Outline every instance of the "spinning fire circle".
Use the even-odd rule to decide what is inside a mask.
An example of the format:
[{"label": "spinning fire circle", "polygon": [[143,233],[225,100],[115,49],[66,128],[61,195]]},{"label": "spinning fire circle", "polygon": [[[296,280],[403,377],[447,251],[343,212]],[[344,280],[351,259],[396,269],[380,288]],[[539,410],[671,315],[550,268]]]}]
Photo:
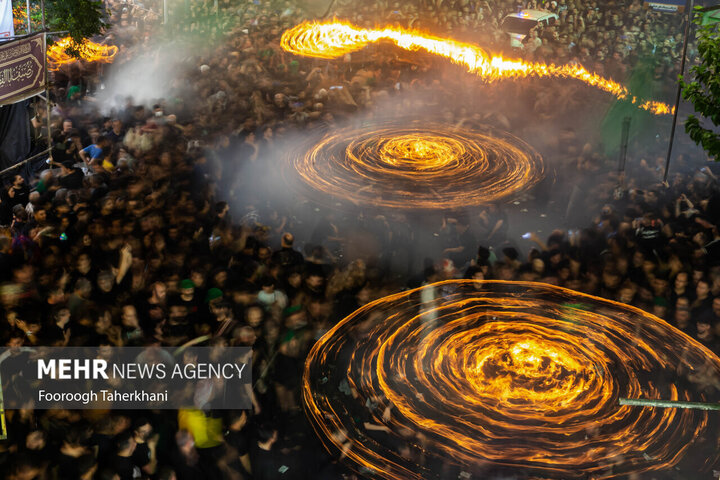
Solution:
[{"label": "spinning fire circle", "polygon": [[[431,465],[447,461],[463,472],[506,467],[546,478],[612,478],[673,467],[709,433],[707,412],[618,405],[619,397],[704,401],[704,397],[690,382],[678,383],[677,368],[720,374],[720,359],[696,341],[657,318],[636,308],[539,283],[458,280],[444,282],[386,297],[366,305],[342,321],[314,346],[306,364],[302,393],[312,425],[329,448],[343,450],[355,466],[387,479],[437,479]],[[388,427],[381,435],[365,427],[366,422]],[[435,289],[435,295],[422,295],[424,289]],[[436,299],[422,304],[420,297]],[[391,404],[390,416],[383,409]],[[716,459],[707,459],[709,467]]]},{"label": "spinning fire circle", "polygon": [[327,135],[311,147],[306,154],[294,159],[295,169],[305,183],[317,191],[360,204],[407,209],[449,209],[487,204],[527,189],[543,178],[543,165],[541,156],[521,140],[507,133],[499,132],[488,127],[482,130],[471,130],[434,124],[412,125],[408,126],[387,125],[371,128],[347,128]]}]

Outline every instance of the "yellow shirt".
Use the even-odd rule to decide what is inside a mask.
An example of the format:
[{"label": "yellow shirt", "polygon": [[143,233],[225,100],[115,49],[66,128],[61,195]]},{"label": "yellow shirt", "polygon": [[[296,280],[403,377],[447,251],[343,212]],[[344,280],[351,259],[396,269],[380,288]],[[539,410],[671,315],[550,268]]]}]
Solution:
[{"label": "yellow shirt", "polygon": [[221,418],[214,418],[206,416],[205,412],[195,409],[185,409],[178,412],[178,420],[179,428],[190,432],[195,442],[196,448],[208,448],[220,445],[223,441],[223,427]]}]

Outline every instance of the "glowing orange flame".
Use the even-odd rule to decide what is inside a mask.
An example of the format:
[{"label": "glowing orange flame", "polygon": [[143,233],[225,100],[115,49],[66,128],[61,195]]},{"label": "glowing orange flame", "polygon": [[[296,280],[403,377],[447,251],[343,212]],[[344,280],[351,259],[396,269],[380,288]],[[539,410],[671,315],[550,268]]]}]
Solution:
[{"label": "glowing orange flame", "polygon": [[99,44],[86,39],[78,47],[71,37],[66,37],[51,45],[49,45],[47,51],[49,66],[51,70],[58,70],[61,66],[75,62],[79,59],[66,53],[66,49],[71,48],[77,48],[82,59],[88,62],[112,63],[114,57],[118,51],[118,46]]},{"label": "glowing orange flame", "polygon": [[[542,157],[528,145],[512,135],[486,127],[479,127],[473,130],[422,122],[401,126],[390,123],[358,128],[350,127],[332,132],[313,145],[305,155],[292,155],[292,162],[300,179],[314,190],[355,203],[402,209],[445,209],[484,205],[527,189],[538,183],[545,176]],[[289,183],[293,185],[297,184],[294,176]]]},{"label": "glowing orange flame", "polygon": [[548,76],[577,79],[611,94],[620,99],[627,99],[641,108],[658,115],[673,113],[673,108],[663,103],[651,101],[643,101],[629,94],[627,88],[614,81],[590,72],[581,65],[577,64],[558,65],[507,59],[499,55],[492,55],[476,45],[456,41],[401,28],[389,27],[381,29],[364,29],[342,21],[330,21],[326,22],[306,22],[284,32],[280,43],[284,50],[300,55],[324,58],[335,58],[360,49],[368,44],[382,40],[390,41],[402,48],[410,51],[423,50],[449,59],[453,62],[465,66],[469,72],[477,75],[490,82],[503,78],[521,78],[533,76],[541,77]]},{"label": "glowing orange flame", "polygon": [[[618,397],[707,401],[701,387],[676,381],[678,368],[715,378],[720,374],[720,359],[700,343],[656,317],[634,307],[545,284],[525,282],[450,280],[391,295],[363,306],[334,327],[314,345],[306,361],[302,393],[312,425],[329,448],[342,450],[357,467],[371,469],[375,478],[424,480],[437,478],[437,462],[473,469],[488,464],[513,468],[513,473],[531,473],[530,478],[585,479],[631,478],[639,473],[673,469],[689,451],[713,442],[707,412],[680,409],[638,408],[618,405]],[[712,453],[703,465],[692,465],[695,473],[717,466],[718,453]],[[365,427],[365,421],[388,428],[380,438]],[[407,448],[402,454],[397,445]]]}]

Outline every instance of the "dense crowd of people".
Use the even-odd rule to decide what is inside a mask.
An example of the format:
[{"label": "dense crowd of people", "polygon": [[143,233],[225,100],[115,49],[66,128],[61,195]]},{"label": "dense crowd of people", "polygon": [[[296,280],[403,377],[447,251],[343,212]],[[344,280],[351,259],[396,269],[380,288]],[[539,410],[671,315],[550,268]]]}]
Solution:
[{"label": "dense crowd of people", "polygon": [[[608,100],[571,83],[548,95],[541,82],[485,86],[487,95],[472,95],[478,85],[418,53],[406,54],[382,45],[329,62],[290,56],[278,47],[282,30],[316,14],[287,1],[237,3],[230,0],[174,2],[164,26],[161,2],[107,1],[113,27],[106,40],[121,47],[114,64],[102,67],[74,65],[55,72],[51,119],[52,161],[29,176],[14,172],[4,178],[0,199],[0,335],[3,346],[151,345],[180,346],[206,335],[210,342],[253,347],[253,394],[251,411],[88,411],[20,409],[6,412],[8,439],[0,442],[0,470],[8,479],[322,479],[354,478],[354,474],[323,449],[304,416],[299,394],[305,357],[315,341],[349,313],[383,295],[449,278],[541,281],[636,306],[666,320],[720,355],[720,190],[712,170],[693,171],[694,159],[680,158],[669,185],[660,185],[661,173],[654,159],[665,145],[644,145],[620,190],[610,168],[614,159],[583,139],[583,133],[566,128],[542,146],[554,150],[559,182],[586,182],[585,198],[575,199],[585,213],[582,228],[531,235],[532,249],[513,237],[508,205],[439,214],[342,210],[300,202],[289,206],[273,200],[239,171],[271,172],[297,132],[327,131],[349,120],[416,113],[467,126],[488,122],[536,136],[543,119],[559,119],[582,103],[585,109]],[[556,62],[576,61],[622,82],[641,58],[654,58],[656,80],[671,78],[677,71],[680,42],[678,18],[642,9],[642,2],[571,0],[517,2],[513,0],[419,0],[403,2],[333,2],[329,14],[366,26],[385,22],[446,34],[510,52],[509,37],[499,29],[504,16],[520,8],[546,8],[559,14],[558,26],[532,32],[519,56]],[[201,35],[208,43],[191,51],[165,97],[146,102],[129,98],[109,110],[94,100],[105,80],[159,41],[183,36],[191,40]],[[709,399],[719,399],[720,380],[702,365],[689,377]],[[45,105],[37,102],[33,124],[37,143],[47,137]],[[536,195],[569,202],[545,184]],[[522,112],[504,108],[516,96],[528,107]],[[14,375],[0,364],[0,378],[6,382]]]}]

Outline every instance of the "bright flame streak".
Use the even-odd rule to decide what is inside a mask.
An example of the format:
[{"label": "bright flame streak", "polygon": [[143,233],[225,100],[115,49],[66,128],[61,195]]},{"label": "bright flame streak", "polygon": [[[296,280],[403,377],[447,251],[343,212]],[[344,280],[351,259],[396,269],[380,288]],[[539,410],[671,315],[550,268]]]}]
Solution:
[{"label": "bright flame streak", "polygon": [[[435,460],[463,467],[476,467],[487,463],[508,466],[533,478],[594,479],[630,478],[635,474],[670,469],[710,434],[707,412],[619,406],[618,397],[706,400],[705,394],[684,382],[672,385],[679,366],[718,378],[720,359],[700,343],[656,317],[634,307],[545,284],[526,282],[451,280],[384,297],[363,306],[334,327],[314,345],[308,357],[303,378],[303,396],[313,426],[327,445],[342,451],[358,466],[368,468],[382,478],[424,480],[437,476],[413,460],[421,455],[433,466]],[[369,436],[356,412],[364,410],[367,400],[380,402],[369,421],[389,427],[384,438]],[[718,454],[713,453],[695,472],[717,466]],[[422,304],[421,290],[435,289],[434,300]],[[398,455],[397,442],[410,448],[410,455]],[[338,385],[346,381],[354,395],[343,394]],[[389,419],[382,412],[387,404],[394,405]],[[351,439],[351,450],[344,446]]]},{"label": "bright flame streak", "polygon": [[450,39],[446,39],[406,29],[389,27],[382,29],[363,29],[343,21],[330,21],[328,22],[306,22],[284,32],[281,41],[282,48],[289,52],[300,55],[332,59],[360,49],[368,44],[382,40],[391,41],[403,49],[411,51],[424,50],[430,53],[441,56],[466,67],[468,71],[490,81],[506,78],[544,77],[548,76],[577,79],[611,94],[619,99],[627,99],[641,108],[658,115],[673,113],[674,109],[666,104],[653,101],[642,102],[636,97],[630,95],[627,88],[614,81],[590,72],[581,65],[577,64],[558,65],[507,59],[499,55],[492,55],[478,46]]},{"label": "bright flame streak", "polygon": [[[93,42],[86,38],[79,47],[80,57],[87,62],[91,62],[112,63],[114,57],[118,51],[118,47],[111,45],[104,45]],[[74,47],[77,45],[70,37],[66,37],[51,45],[49,45],[47,50],[49,66],[53,70],[58,70],[61,66],[75,62],[79,59],[66,53],[66,49]]]}]

